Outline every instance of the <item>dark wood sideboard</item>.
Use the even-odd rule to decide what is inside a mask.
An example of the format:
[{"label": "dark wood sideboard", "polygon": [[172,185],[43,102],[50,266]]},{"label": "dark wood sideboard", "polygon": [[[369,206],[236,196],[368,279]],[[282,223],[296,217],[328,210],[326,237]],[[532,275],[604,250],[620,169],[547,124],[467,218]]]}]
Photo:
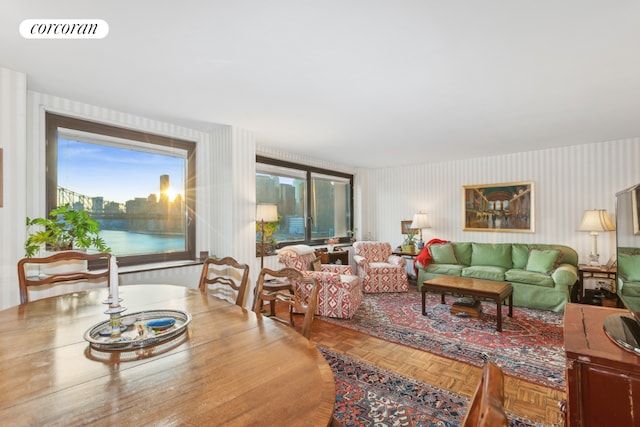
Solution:
[{"label": "dark wood sideboard", "polygon": [[624,426],[640,427],[640,356],[623,349],[612,341],[606,334],[603,327],[604,319],[612,314],[627,312],[621,309],[569,303],[565,308],[564,323],[564,337],[567,360],[567,426],[601,427],[606,426],[626,427]]}]

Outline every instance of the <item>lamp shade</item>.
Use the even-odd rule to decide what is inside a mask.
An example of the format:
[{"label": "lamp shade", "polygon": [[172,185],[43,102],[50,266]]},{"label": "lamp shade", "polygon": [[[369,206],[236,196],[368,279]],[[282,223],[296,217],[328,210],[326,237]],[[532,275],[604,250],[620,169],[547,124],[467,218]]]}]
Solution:
[{"label": "lamp shade", "polygon": [[584,211],[584,214],[581,222],[578,228],[578,231],[598,232],[603,231],[615,231],[615,226],[610,220],[606,210],[593,210],[588,210]]},{"label": "lamp shade", "polygon": [[412,224],[411,222],[410,228],[417,229],[431,228],[428,218],[427,214],[425,213],[420,212],[415,214],[414,213]]},{"label": "lamp shade", "polygon": [[278,220],[277,205],[273,204],[256,204],[256,221],[272,222]]}]

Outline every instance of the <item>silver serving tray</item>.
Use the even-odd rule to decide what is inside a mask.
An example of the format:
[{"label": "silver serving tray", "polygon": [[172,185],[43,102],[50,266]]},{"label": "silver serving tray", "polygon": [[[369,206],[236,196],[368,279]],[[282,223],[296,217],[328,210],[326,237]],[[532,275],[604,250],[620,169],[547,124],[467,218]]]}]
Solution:
[{"label": "silver serving tray", "polygon": [[[108,319],[95,325],[86,331],[84,335],[84,339],[89,342],[91,347],[101,350],[125,350],[141,348],[155,345],[173,338],[179,335],[185,331],[192,318],[190,314],[186,312],[178,310],[148,310],[129,314],[121,316],[122,331],[119,338],[113,339],[107,334],[110,329],[110,321]],[[139,335],[138,324],[144,325],[151,320],[166,318],[174,319],[175,323],[170,327],[161,331],[155,331],[148,328],[144,328],[145,335]]]}]

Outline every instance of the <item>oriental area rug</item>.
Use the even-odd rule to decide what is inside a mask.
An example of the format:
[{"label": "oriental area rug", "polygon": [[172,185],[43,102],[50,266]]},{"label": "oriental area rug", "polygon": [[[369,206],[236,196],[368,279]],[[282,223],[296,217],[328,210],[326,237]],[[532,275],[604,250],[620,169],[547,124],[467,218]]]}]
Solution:
[{"label": "oriental area rug", "polygon": [[500,366],[505,374],[530,382],[563,391],[565,390],[565,355],[563,345],[563,314],[550,311],[513,307],[513,318],[507,316],[508,309],[503,305],[503,332],[496,332],[496,304],[492,302],[482,302],[482,312],[479,318],[449,314],[451,304],[458,298],[451,296],[446,296],[446,304],[441,304],[440,294],[426,293],[426,316],[421,315],[421,294],[414,287],[406,293],[365,294],[364,301],[351,319],[322,319],[388,341],[426,351],[444,357],[482,367],[486,360],[491,360]]},{"label": "oriental area rug", "polygon": [[[461,425],[470,400],[455,393],[370,365],[320,346],[318,347],[333,370],[336,386],[336,399],[333,416],[345,427],[360,426],[374,426],[378,427],[391,426],[453,427]],[[540,426],[508,412],[509,427]]]}]

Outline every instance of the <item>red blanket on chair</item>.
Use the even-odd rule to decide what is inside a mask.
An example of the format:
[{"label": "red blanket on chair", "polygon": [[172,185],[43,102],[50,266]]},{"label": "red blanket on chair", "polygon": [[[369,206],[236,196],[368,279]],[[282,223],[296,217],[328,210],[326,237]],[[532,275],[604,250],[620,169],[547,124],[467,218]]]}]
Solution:
[{"label": "red blanket on chair", "polygon": [[417,267],[415,264],[415,262],[419,262],[422,266],[426,267],[428,265],[432,262],[432,258],[428,249],[430,245],[435,244],[441,244],[448,243],[448,241],[443,240],[435,238],[427,242],[424,247],[414,261],[414,268],[417,275]]}]

